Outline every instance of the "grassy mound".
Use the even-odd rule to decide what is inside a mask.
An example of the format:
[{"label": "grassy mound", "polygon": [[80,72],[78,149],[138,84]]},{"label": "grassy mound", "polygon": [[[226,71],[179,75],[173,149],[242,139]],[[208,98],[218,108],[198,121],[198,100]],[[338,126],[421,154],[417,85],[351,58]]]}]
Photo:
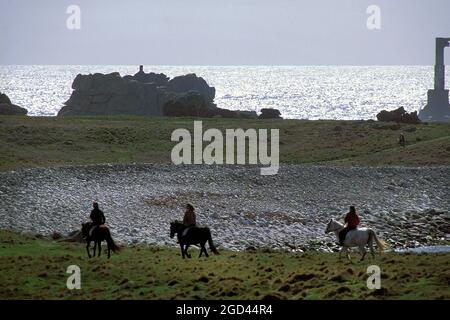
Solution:
[{"label": "grassy mound", "polygon": [[[170,161],[170,153],[175,143],[170,141],[171,132],[178,128],[186,128],[193,132],[193,119],[182,118],[132,117],[119,116],[113,117],[78,117],[70,118],[42,117],[0,117],[0,171],[44,166],[107,163],[150,162],[158,163]],[[450,124],[424,124],[414,125],[406,124],[380,123],[372,121],[320,121],[221,119],[203,119],[203,130],[210,128],[217,128],[221,130],[238,128],[273,129],[280,129],[280,161],[284,163],[313,163],[355,165],[450,165]],[[400,132],[404,133],[409,144],[404,149],[396,143]]]}]

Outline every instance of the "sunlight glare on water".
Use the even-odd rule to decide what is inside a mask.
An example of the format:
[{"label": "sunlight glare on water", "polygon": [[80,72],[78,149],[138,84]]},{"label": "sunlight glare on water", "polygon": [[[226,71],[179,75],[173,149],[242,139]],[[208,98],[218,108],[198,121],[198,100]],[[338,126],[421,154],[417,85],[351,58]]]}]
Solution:
[{"label": "sunlight glare on water", "polygon": [[[402,106],[408,111],[417,111],[426,104],[427,90],[433,88],[433,66],[428,66],[145,66],[145,72],[164,73],[170,77],[194,72],[205,79],[209,85],[216,87],[216,97],[215,102],[219,107],[236,110],[253,110],[258,111],[263,108],[278,108],[284,118],[307,119],[374,119],[377,113],[383,109],[392,110]],[[27,108],[30,116],[54,116],[69,98],[72,92],[71,85],[77,74],[120,72],[121,76],[138,72],[138,66],[0,66],[0,91],[7,94],[14,104]],[[447,84],[450,77],[447,71]]]}]

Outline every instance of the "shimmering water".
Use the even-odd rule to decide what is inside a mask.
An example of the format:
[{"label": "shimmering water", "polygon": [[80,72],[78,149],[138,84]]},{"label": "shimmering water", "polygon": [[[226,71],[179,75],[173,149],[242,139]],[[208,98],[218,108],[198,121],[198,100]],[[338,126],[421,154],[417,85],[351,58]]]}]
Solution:
[{"label": "shimmering water", "polygon": [[[146,66],[145,71],[161,72],[171,77],[188,73],[194,73],[204,78],[211,86],[215,86],[217,92],[215,101],[219,107],[225,108],[258,111],[262,108],[278,108],[284,118],[311,119],[372,119],[382,109],[391,110],[401,106],[410,111],[420,110],[426,103],[427,90],[433,87],[433,66],[428,66]],[[54,116],[70,96],[73,79],[79,73],[85,74],[98,72],[107,73],[117,71],[124,75],[137,73],[138,66],[0,66],[0,91],[6,93],[14,103],[28,109],[31,116]],[[450,77],[450,72],[447,72],[447,84]]]},{"label": "shimmering water", "polygon": [[414,248],[410,248],[394,250],[397,252],[403,253],[407,252],[416,253],[441,253],[450,252],[450,245],[439,245],[435,246],[423,246]]}]

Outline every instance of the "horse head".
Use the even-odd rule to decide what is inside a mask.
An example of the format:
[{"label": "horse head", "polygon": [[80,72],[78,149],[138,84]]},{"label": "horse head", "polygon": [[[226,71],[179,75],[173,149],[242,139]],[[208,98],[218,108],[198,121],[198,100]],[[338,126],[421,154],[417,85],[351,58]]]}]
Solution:
[{"label": "horse head", "polygon": [[343,225],[341,224],[337,221],[333,219],[330,219],[325,230],[325,233],[333,232],[343,228]]},{"label": "horse head", "polygon": [[175,220],[170,223],[170,236],[172,239],[175,235],[177,233],[181,230],[182,224],[177,220]]},{"label": "horse head", "polygon": [[88,234],[89,236],[89,231],[91,224],[90,222],[86,222],[82,223],[82,230],[81,228],[82,236],[83,238],[87,238]]}]

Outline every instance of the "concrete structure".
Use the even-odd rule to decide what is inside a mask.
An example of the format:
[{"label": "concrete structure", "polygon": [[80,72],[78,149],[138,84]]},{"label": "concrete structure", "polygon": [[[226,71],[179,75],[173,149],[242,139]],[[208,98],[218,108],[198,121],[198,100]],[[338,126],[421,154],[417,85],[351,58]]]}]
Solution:
[{"label": "concrete structure", "polygon": [[435,66],[434,89],[428,91],[428,103],[419,113],[420,119],[424,121],[450,121],[449,89],[445,90],[445,74],[444,53],[444,49],[450,45],[450,38],[436,38],[436,62]]}]

